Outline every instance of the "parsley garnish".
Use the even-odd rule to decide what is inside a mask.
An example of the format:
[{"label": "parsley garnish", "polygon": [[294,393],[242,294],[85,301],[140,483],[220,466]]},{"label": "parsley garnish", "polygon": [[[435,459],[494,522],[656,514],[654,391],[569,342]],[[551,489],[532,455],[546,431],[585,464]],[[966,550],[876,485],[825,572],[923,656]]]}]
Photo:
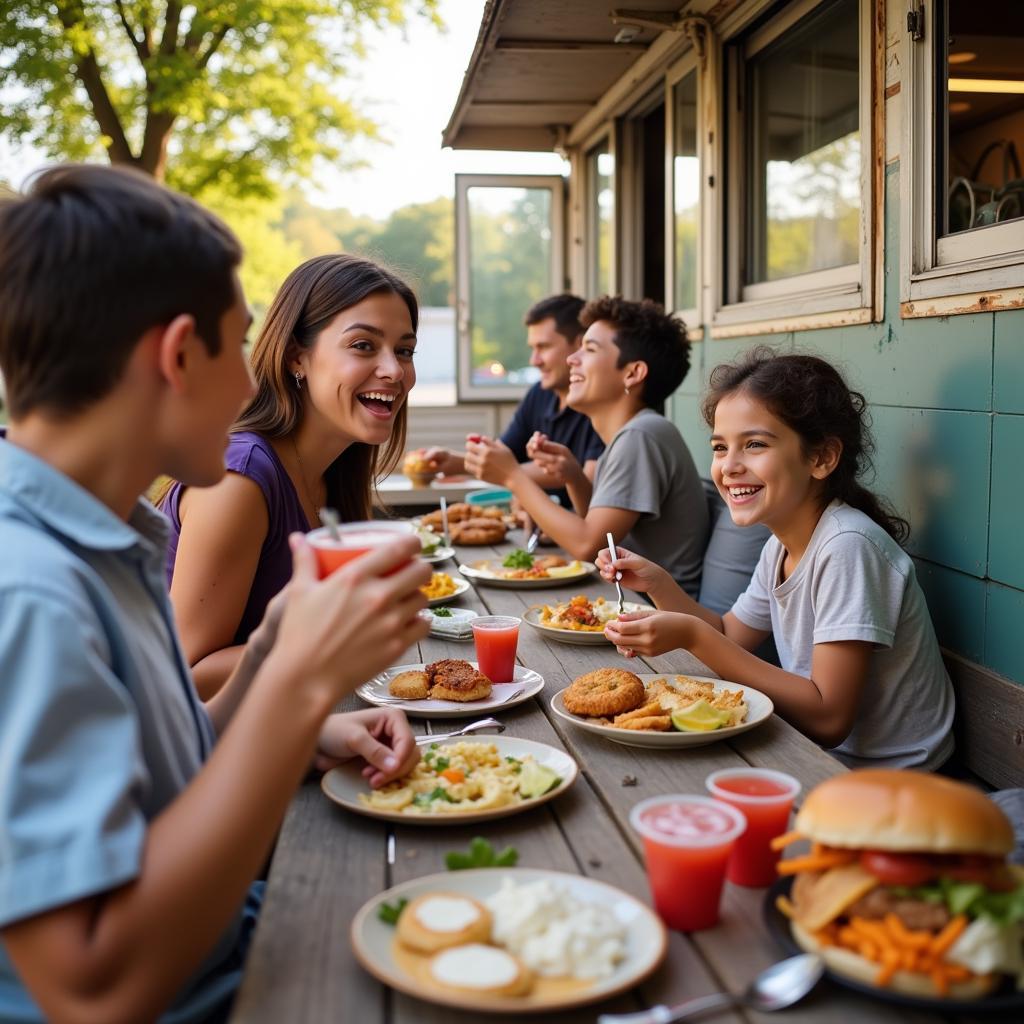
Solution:
[{"label": "parsley garnish", "polygon": [[436,772],[441,773],[450,767],[450,758],[440,757],[433,762],[433,767]]},{"label": "parsley garnish", "polygon": [[377,915],[379,919],[385,923],[394,926],[397,922],[399,917],[409,901],[404,898],[400,898],[392,905],[384,901],[378,908]]},{"label": "parsley garnish", "polygon": [[438,617],[445,618],[454,616],[453,615],[452,609],[445,606],[433,609],[433,616]]},{"label": "parsley garnish", "polygon": [[512,767],[515,774],[519,774],[522,770],[522,762],[518,759],[512,756],[506,756],[505,759]]},{"label": "parsley garnish", "polygon": [[534,557],[522,549],[515,549],[504,558],[502,565],[509,568],[526,569],[532,568],[534,561]]},{"label": "parsley garnish", "polygon": [[476,837],[471,841],[468,853],[457,851],[449,852],[444,859],[448,870],[457,870],[488,867],[512,867],[518,862],[518,851],[513,847],[508,847],[497,853],[489,841],[481,837]]}]

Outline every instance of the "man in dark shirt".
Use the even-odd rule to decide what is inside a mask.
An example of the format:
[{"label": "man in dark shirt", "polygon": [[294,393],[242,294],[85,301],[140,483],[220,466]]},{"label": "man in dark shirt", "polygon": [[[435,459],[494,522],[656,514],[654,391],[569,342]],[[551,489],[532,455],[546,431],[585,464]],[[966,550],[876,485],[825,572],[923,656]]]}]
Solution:
[{"label": "man in dark shirt", "polygon": [[[531,350],[530,365],[539,368],[540,380],[527,391],[501,438],[534,480],[558,498],[563,507],[572,508],[567,490],[551,486],[551,481],[540,467],[530,461],[527,446],[535,434],[542,434],[547,441],[563,445],[569,449],[589,479],[593,479],[597,459],[604,451],[604,444],[594,430],[588,417],[566,405],[569,380],[568,357],[579,345],[584,331],[578,320],[584,301],[570,293],[548,297],[534,305],[526,314],[527,343]],[[465,472],[463,455],[444,448],[432,448],[424,454],[441,473],[456,474]]]}]

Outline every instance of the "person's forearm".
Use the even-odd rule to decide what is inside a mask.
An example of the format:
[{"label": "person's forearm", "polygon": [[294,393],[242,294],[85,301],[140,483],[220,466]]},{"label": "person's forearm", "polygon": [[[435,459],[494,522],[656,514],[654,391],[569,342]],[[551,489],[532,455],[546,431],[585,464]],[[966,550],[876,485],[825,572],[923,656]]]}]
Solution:
[{"label": "person's forearm", "polygon": [[787,671],[762,660],[725,636],[707,622],[695,624],[693,641],[687,649],[722,678],[758,689],[771,699],[778,713],[807,736],[826,747],[837,746],[849,732],[849,725],[840,712],[832,712],[826,705],[823,694],[813,680]]},{"label": "person's forearm", "polygon": [[601,548],[602,538],[589,536],[585,519],[571,510],[565,509],[551,501],[545,491],[540,488],[520,466],[506,478],[506,485],[516,496],[536,525],[572,556],[582,559],[593,559]]},{"label": "person's forearm", "polygon": [[201,700],[208,703],[218,694],[232,676],[242,657],[242,653],[245,649],[244,645],[234,645],[213,651],[201,659],[192,666],[192,677],[197,692]]},{"label": "person's forearm", "polygon": [[208,761],[184,792],[150,824],[138,879],[103,897],[81,937],[79,1009],[83,999],[94,1020],[155,1019],[201,963],[241,905],[248,887],[267,856],[285,810],[314,753],[319,730],[334,700],[326,687],[317,692],[294,678],[294,665],[273,664],[273,655],[266,663]]},{"label": "person's forearm", "polygon": [[662,611],[678,612],[694,616],[713,627],[719,633],[725,633],[722,617],[717,613],[701,605],[691,597],[665,572],[659,583],[647,592],[648,596],[657,608]]},{"label": "person's forearm", "polygon": [[585,517],[588,512],[593,490],[592,482],[582,471],[578,476],[568,481],[566,486],[573,508],[578,515]]}]

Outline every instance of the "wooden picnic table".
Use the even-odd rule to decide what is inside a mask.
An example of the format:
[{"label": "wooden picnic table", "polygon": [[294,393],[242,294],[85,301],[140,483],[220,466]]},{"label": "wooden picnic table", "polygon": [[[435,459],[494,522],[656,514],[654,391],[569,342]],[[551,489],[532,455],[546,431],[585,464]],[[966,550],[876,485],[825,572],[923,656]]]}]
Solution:
[{"label": "wooden picnic table", "polygon": [[[522,867],[541,867],[579,874],[608,883],[650,903],[641,844],[628,822],[629,809],[645,797],[673,792],[703,794],[705,777],[715,769],[751,765],[785,770],[801,780],[803,792],[845,768],[778,716],[737,738],[695,748],[669,750],[630,748],[582,731],[553,715],[549,699],[580,673],[606,665],[628,665],[610,646],[576,646],[552,641],[523,623],[518,648],[519,662],[544,676],[545,689],[531,701],[498,713],[509,734],[566,749],[582,769],[576,784],[557,799],[515,816],[475,825],[430,827],[393,825],[344,811],[322,795],[318,780],[307,781],[297,793],[283,824],[270,870],[264,905],[231,1021],[274,1024],[426,1024],[479,1020],[479,1014],[442,1007],[389,990],[359,966],[350,948],[349,926],[359,907],[391,885],[443,871],[445,852],[466,848],[474,835],[483,834],[497,847],[516,846]],[[501,1016],[508,1021],[593,1022],[599,1012],[626,1012],[723,990],[740,992],[756,973],[782,956],[761,918],[766,890],[725,885],[720,925],[691,935],[670,931],[668,954],[662,967],[633,991],[594,1006],[548,1014]],[[807,1024],[931,1024],[945,1018],[873,1001],[826,982],[796,1008],[770,1015],[771,1021]],[[575,594],[615,596],[596,575],[587,582],[543,590],[516,590],[479,586],[453,602],[481,612],[520,615],[530,604],[567,599]],[[429,662],[444,657],[473,658],[472,644],[427,638],[397,663]],[[627,663],[634,671],[712,674],[689,654],[681,652]],[[513,545],[458,549],[463,562],[500,555]],[[770,1019],[767,1015],[737,1010],[713,1018],[729,1024]],[[444,732],[460,722],[412,719],[416,731]],[[388,835],[394,836],[392,864],[388,857]],[[365,706],[353,696],[345,709]],[[450,561],[436,568],[453,572]]]}]

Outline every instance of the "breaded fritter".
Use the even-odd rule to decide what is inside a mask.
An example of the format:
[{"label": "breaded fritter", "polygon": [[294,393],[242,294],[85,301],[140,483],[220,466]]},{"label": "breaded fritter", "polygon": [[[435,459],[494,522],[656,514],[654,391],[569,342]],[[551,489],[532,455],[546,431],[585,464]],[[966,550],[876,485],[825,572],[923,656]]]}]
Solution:
[{"label": "breaded fritter", "polygon": [[633,710],[643,702],[645,697],[643,684],[634,673],[618,668],[602,668],[585,674],[577,678],[564,693],[563,699],[566,709],[572,713],[593,717],[612,716]]},{"label": "breaded fritter", "polygon": [[391,696],[403,699],[423,699],[428,696],[429,686],[429,679],[426,672],[418,670],[413,670],[400,673],[390,680],[388,687],[388,691]]}]

